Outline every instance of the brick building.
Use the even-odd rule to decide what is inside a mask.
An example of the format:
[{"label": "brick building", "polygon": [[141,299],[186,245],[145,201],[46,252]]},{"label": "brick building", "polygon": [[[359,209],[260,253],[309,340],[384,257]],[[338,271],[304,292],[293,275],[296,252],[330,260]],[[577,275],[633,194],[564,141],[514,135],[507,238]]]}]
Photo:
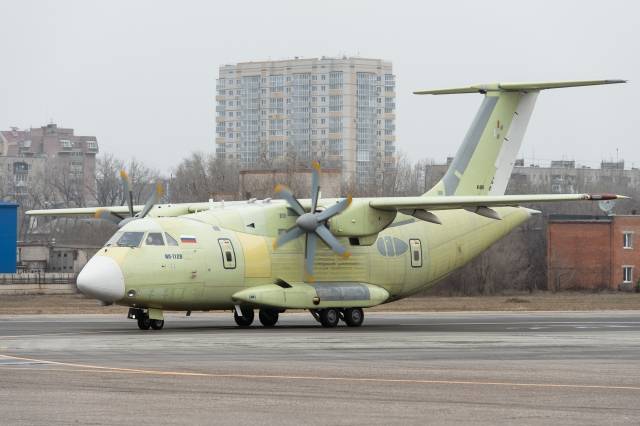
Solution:
[{"label": "brick building", "polygon": [[14,127],[6,131],[0,131],[0,194],[10,199],[20,201],[22,197],[28,194],[32,185],[55,177],[61,181],[59,187],[63,186],[78,193],[75,199],[82,200],[82,204],[94,204],[93,195],[95,191],[95,167],[98,144],[95,136],[76,136],[73,129],[60,127],[52,123],[41,127],[22,130]]},{"label": "brick building", "polygon": [[640,265],[640,242],[635,242],[635,234],[640,235],[640,216],[630,215],[597,216],[559,215],[551,215],[548,223],[547,268],[548,288],[554,290],[583,289],[623,289],[627,290],[636,289],[639,276],[638,269]]}]

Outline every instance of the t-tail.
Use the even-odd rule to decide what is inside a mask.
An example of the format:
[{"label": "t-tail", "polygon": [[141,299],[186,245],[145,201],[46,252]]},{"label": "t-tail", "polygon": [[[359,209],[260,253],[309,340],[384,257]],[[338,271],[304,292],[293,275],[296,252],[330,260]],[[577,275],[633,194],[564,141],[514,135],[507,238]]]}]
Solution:
[{"label": "t-tail", "polygon": [[505,191],[539,92],[546,89],[622,83],[626,80],[590,80],[535,83],[501,83],[435,90],[416,91],[415,94],[430,94],[435,95],[473,93],[484,93],[484,99],[457,153],[443,178],[424,195],[428,196],[475,195],[503,195]]}]

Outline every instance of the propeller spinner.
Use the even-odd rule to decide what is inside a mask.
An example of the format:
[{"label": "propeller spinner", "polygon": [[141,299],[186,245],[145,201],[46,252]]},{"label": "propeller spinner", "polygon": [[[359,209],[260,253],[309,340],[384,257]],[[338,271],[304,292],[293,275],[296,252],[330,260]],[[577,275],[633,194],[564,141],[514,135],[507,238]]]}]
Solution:
[{"label": "propeller spinner", "polygon": [[279,184],[275,188],[275,192],[285,199],[298,216],[295,225],[277,238],[274,242],[274,249],[305,234],[305,271],[312,280],[314,262],[316,250],[316,241],[318,237],[336,253],[346,258],[351,255],[347,250],[330,231],[326,224],[327,220],[345,210],[352,202],[353,198],[349,197],[322,211],[317,211],[318,200],[320,192],[319,180],[320,170],[320,165],[316,160],[312,164],[312,181],[311,210],[307,213],[288,187]]}]

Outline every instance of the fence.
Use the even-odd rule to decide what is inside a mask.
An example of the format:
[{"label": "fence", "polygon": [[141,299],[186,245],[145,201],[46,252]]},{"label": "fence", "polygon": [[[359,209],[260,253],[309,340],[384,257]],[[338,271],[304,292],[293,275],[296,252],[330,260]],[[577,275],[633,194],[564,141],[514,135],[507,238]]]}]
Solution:
[{"label": "fence", "polygon": [[75,284],[77,276],[75,273],[63,273],[41,272],[32,272],[30,273],[0,274],[0,285],[9,284]]}]

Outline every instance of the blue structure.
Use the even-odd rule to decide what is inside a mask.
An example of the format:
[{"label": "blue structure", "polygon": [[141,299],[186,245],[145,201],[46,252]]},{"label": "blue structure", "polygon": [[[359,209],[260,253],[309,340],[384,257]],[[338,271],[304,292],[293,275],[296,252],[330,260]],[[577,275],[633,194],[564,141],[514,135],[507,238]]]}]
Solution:
[{"label": "blue structure", "polygon": [[16,273],[17,231],[17,204],[0,202],[0,273]]}]

